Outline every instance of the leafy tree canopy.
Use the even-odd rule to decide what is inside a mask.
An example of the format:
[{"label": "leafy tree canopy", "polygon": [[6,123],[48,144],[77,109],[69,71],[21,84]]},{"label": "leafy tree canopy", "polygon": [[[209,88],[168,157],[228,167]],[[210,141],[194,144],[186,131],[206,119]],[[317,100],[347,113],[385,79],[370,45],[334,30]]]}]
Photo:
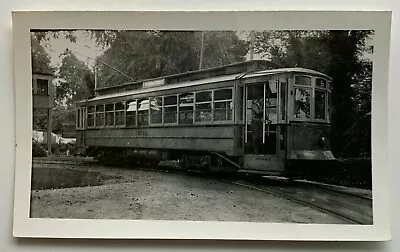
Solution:
[{"label": "leafy tree canopy", "polygon": [[36,73],[53,74],[54,74],[55,70],[51,65],[51,62],[50,57],[43,47],[40,43],[40,42],[36,37],[32,35],[31,38],[31,50],[32,68],[32,72]]},{"label": "leafy tree canopy", "polygon": [[[156,77],[190,71],[199,69],[200,56],[202,33],[195,31],[114,31],[103,32],[97,31],[92,34],[98,44],[108,48],[103,55],[98,58],[99,63],[98,66],[99,70],[98,74],[99,86],[111,86],[121,84],[129,81]],[[203,55],[203,68],[215,67],[221,65],[244,61],[248,50],[246,42],[238,38],[235,32],[204,32]],[[109,66],[114,67],[132,78],[130,79],[123,75],[118,73]]]},{"label": "leafy tree canopy", "polygon": [[62,63],[60,67],[58,72],[57,77],[61,79],[56,89],[57,91],[57,101],[62,102],[66,104],[72,104],[77,101],[90,97],[94,92],[94,87],[93,74],[86,64],[78,59],[71,51],[67,50],[61,55],[62,59]]}]

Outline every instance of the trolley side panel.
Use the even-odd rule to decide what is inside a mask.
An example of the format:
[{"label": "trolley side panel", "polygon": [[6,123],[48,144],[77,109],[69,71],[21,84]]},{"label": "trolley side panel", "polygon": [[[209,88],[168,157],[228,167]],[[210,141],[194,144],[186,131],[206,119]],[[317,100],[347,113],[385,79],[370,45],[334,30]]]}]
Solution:
[{"label": "trolley side panel", "polygon": [[85,141],[87,146],[96,147],[111,147],[134,148],[159,149],[173,149],[177,150],[181,149],[186,150],[223,152],[229,155],[235,155],[237,151],[234,139],[234,125],[219,125],[217,126],[200,126],[192,127],[188,126],[170,127],[160,127],[125,129],[95,129],[86,131]]}]

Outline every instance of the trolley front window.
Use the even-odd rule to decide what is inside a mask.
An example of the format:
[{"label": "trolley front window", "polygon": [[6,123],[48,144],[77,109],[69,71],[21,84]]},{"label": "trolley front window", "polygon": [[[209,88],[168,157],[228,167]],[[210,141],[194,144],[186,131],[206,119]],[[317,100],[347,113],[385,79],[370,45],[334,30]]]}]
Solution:
[{"label": "trolley front window", "polygon": [[304,76],[295,76],[295,86],[292,93],[294,95],[293,100],[293,117],[295,120],[318,121],[329,121],[329,85],[328,80],[324,78]]},{"label": "trolley front window", "polygon": [[326,91],[315,90],[315,119],[326,119]]},{"label": "trolley front window", "polygon": [[295,88],[295,93],[294,100],[295,98],[294,105],[294,117],[297,119],[307,119],[311,118],[311,91],[310,89],[300,88]]}]

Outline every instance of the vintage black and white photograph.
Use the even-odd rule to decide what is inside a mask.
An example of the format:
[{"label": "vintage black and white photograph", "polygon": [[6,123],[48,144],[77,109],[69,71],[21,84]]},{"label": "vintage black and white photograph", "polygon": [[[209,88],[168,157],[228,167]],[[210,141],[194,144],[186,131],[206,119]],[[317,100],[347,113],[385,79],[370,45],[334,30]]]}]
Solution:
[{"label": "vintage black and white photograph", "polygon": [[371,182],[371,109],[372,62],[374,30],[275,30],[253,31],[93,30],[31,30],[33,102],[32,186],[30,218],[177,220],[291,223],[352,224],[373,225]]},{"label": "vintage black and white photograph", "polygon": [[[239,26],[235,29],[197,29],[165,28],[123,29],[117,28],[29,28],[29,53],[30,72],[25,74],[31,78],[31,145],[29,150],[29,196],[25,196],[29,221],[49,221],[62,229],[63,225],[51,221],[117,220],[136,223],[181,223],[197,225],[212,223],[218,227],[214,232],[242,223],[245,228],[230,235],[212,235],[208,237],[241,238],[268,237],[249,235],[264,229],[260,225],[246,236],[240,235],[256,225],[283,224],[286,229],[310,226],[331,229],[372,227],[382,221],[375,211],[376,205],[385,206],[375,192],[384,190],[377,185],[373,140],[375,109],[377,101],[373,94],[379,89],[385,91],[385,84],[375,82],[377,52],[380,31],[372,28],[324,29],[247,28]],[[190,235],[174,236],[196,238],[197,228],[179,230]],[[314,231],[314,237],[327,237],[322,235]],[[282,230],[278,239],[286,239]]]}]

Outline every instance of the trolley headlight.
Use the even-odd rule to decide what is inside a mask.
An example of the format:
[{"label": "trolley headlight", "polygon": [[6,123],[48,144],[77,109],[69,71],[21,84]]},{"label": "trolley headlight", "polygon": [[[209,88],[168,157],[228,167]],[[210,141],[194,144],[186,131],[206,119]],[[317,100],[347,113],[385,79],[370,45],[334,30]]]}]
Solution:
[{"label": "trolley headlight", "polygon": [[320,136],[318,139],[318,144],[320,147],[324,147],[326,145],[327,139],[325,136]]}]

